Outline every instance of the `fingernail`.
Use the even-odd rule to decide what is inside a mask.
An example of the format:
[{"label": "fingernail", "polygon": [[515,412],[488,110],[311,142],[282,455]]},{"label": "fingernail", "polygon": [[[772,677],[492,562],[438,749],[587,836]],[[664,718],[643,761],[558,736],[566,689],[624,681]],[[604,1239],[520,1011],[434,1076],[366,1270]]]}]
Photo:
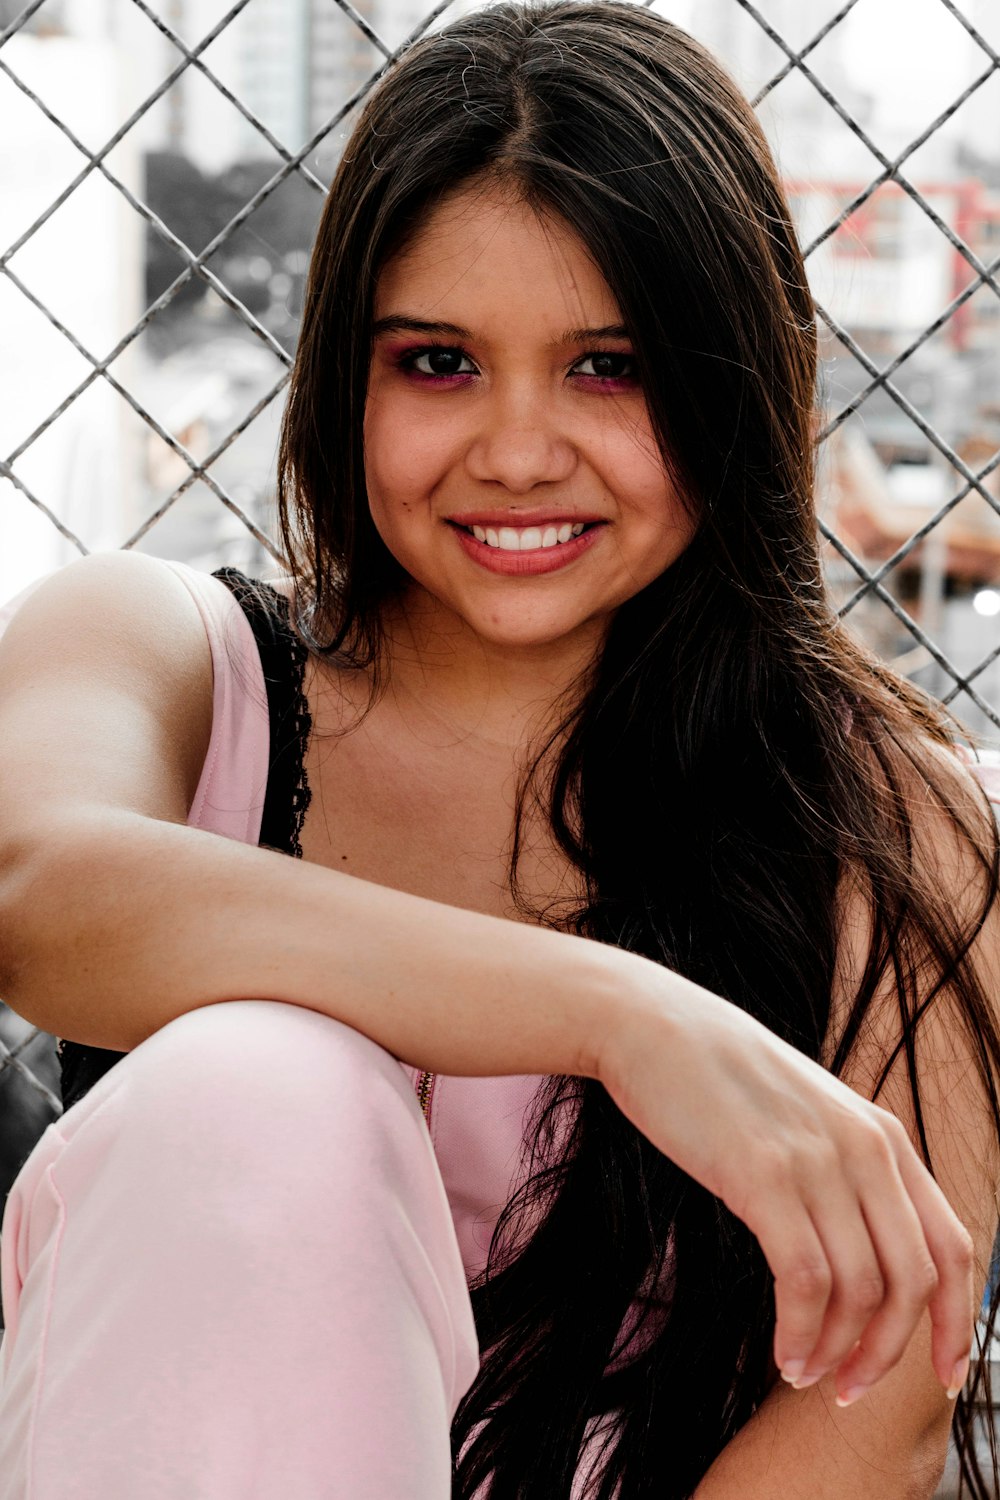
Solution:
[{"label": "fingernail", "polygon": [[802,1375],[805,1369],[805,1360],[789,1360],[781,1370],[781,1378],[790,1384],[794,1384]]},{"label": "fingernail", "polygon": [[953,1370],[950,1383],[946,1392],[948,1398],[954,1400],[964,1386],[968,1376],[970,1364],[969,1357],[965,1356],[957,1362]]},{"label": "fingernail", "polygon": [[823,1377],[823,1372],[801,1377],[791,1383],[795,1390],[803,1390],[819,1382]]},{"label": "fingernail", "polygon": [[835,1400],[838,1407],[845,1408],[849,1406],[866,1393],[869,1387],[862,1385],[856,1385],[849,1388],[842,1394],[837,1394]]}]

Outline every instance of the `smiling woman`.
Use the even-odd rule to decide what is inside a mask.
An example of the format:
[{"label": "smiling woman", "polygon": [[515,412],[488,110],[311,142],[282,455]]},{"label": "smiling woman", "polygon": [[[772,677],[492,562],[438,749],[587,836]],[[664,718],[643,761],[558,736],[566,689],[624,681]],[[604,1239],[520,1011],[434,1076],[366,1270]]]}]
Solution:
[{"label": "smiling woman", "polygon": [[333,184],[315,248],[280,454],[280,517],[290,574],[263,582],[224,568],[214,578],[139,556],[88,559],[47,582],[20,608],[0,646],[0,984],[23,1015],[62,1035],[67,1114],[28,1158],[4,1218],[2,1272],[9,1327],[0,1375],[0,1500],[280,1500],[446,1500],[930,1500],[953,1428],[978,1500],[996,1492],[970,1454],[971,1409],[987,1366],[972,1341],[1000,1183],[998,843],[993,816],[945,714],[848,637],[824,596],[812,499],[816,347],[813,304],[775,167],[749,105],[702,47],[641,5],[562,1],[493,6],[413,45],[369,99]]}]

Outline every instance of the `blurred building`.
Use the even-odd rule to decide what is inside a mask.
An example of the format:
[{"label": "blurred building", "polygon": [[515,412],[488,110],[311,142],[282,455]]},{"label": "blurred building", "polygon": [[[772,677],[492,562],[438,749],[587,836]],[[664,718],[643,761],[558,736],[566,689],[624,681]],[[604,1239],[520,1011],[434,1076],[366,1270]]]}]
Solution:
[{"label": "blurred building", "polygon": [[[967,260],[901,186],[891,181],[882,184],[810,258],[810,276],[817,298],[862,340],[868,354],[897,354],[963,292],[976,275]],[[917,181],[914,185],[936,213],[983,263],[989,264],[1000,251],[1000,193],[978,178],[956,177],[938,181]],[[804,239],[831,222],[865,191],[867,178],[788,179],[785,185]],[[983,288],[955,311],[941,331],[942,346],[960,354],[1000,348],[1000,298]]]},{"label": "blurred building", "polygon": [[[85,380],[93,368],[30,299],[39,298],[96,360],[104,358],[141,313],[142,224],[120,195],[95,172],[32,233],[28,233],[85,163],[85,158],[21,91],[7,85],[0,94],[0,249],[24,241],[8,263],[27,295],[7,276],[0,277],[0,325],[3,335],[2,400],[0,404],[0,452],[34,496],[91,550],[117,546],[135,523],[142,460],[131,411],[104,380],[93,381],[67,409],[50,421],[51,413]],[[61,23],[67,7],[39,16],[36,28],[14,35],[4,46],[4,61],[53,109],[88,147],[95,149],[112,134],[123,116],[122,78],[115,47],[100,30],[74,34]],[[79,556],[78,548],[10,480],[0,479],[0,604],[37,577]],[[138,190],[142,164],[128,136],[114,154],[114,172],[133,192]],[[115,376],[127,382],[134,367],[128,352],[115,363]]]},{"label": "blurred building", "polygon": [[[297,151],[337,115],[384,61],[383,53],[334,0],[253,0],[201,54],[206,65],[288,150]],[[270,149],[260,132],[191,68],[171,91],[169,107],[151,147],[178,149],[207,171],[217,171],[236,160],[270,155]],[[354,0],[353,8],[389,47],[397,47],[427,13],[422,0]],[[161,0],[164,19],[193,47],[217,24],[220,12],[217,0]],[[178,54],[169,41],[160,41],[160,56],[172,65]]]}]

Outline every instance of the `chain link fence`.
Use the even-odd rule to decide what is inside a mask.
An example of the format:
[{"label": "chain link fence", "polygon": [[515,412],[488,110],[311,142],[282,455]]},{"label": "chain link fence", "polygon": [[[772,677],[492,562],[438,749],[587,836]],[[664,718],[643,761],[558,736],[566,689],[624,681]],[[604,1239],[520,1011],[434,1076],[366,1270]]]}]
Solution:
[{"label": "chain link fence", "polygon": [[[464,0],[327,0],[0,0],[0,314],[10,386],[0,417],[0,601],[81,552],[132,546],[211,569],[227,562],[265,575],[282,566],[274,531],[274,451],[312,236],[342,143],[368,90],[412,40],[471,6]],[[824,377],[818,517],[830,587],[838,608],[872,647],[991,738],[1000,728],[1000,18],[991,0],[913,0],[905,12],[890,0],[662,0],[653,7],[690,28],[725,59],[760,111],[784,173],[816,295]],[[52,1040],[0,1008],[0,1199],[39,1131],[60,1112]],[[886,107],[879,49],[892,58],[903,85]]]}]

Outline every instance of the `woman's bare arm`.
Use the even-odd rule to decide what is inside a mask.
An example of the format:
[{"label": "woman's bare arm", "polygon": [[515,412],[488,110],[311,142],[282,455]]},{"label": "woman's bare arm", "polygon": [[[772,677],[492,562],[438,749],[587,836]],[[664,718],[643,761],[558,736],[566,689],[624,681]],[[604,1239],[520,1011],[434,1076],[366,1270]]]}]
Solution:
[{"label": "woman's bare arm", "polygon": [[[892,1366],[928,1305],[934,1320],[934,1370],[945,1385],[971,1342],[971,1241],[897,1124],[737,1008],[657,964],[595,942],[446,906],[184,826],[208,740],[212,670],[200,618],[177,577],[152,560],[119,556],[85,560],[49,582],[24,606],[0,644],[0,993],[28,1019],[71,1038],[126,1051],[186,1010],[230,999],[262,997],[308,1006],[350,1024],[411,1065],[461,1075],[566,1073],[597,1077],[647,1138],[729,1205],[758,1237],[780,1287],[780,1364],[808,1357],[819,1341],[849,1350],[880,1314],[897,1351],[872,1362],[873,1381]],[[809,1194],[817,1180],[853,1205],[845,1224],[828,1223],[822,1244],[810,1227]],[[867,1269],[890,1240],[896,1245],[881,1301],[866,1296]],[[828,1261],[838,1266],[837,1297],[831,1299],[814,1272]],[[868,1233],[864,1203],[878,1203],[883,1222]]]},{"label": "woman's bare arm", "polygon": [[211,663],[201,618],[182,583],[159,563],[141,557],[109,556],[87,559],[47,582],[16,616],[0,644],[0,983],[5,1000],[28,1020],[68,1038],[126,1051],[177,1015],[204,1004],[256,995],[322,1009],[358,1027],[406,1061],[438,1071],[471,1074],[593,1072],[599,1016],[629,968],[645,963],[608,947],[447,906],[184,826],[208,742],[212,693]]}]

